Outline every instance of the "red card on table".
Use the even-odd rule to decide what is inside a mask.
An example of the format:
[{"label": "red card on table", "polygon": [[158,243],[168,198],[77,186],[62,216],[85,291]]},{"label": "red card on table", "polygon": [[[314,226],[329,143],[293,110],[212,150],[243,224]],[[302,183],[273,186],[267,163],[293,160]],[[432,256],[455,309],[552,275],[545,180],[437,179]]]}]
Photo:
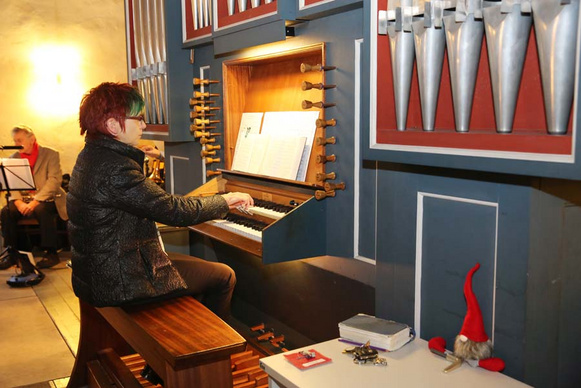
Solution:
[{"label": "red card on table", "polygon": [[296,367],[302,370],[306,369],[327,363],[333,361],[329,358],[324,356],[315,350],[311,348],[310,350],[284,355],[286,359],[290,362]]}]

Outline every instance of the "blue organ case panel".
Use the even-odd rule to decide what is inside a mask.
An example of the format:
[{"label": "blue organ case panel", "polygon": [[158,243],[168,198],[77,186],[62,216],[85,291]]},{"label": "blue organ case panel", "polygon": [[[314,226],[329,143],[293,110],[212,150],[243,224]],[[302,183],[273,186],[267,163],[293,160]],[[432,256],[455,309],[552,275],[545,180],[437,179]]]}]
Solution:
[{"label": "blue organ case panel", "polygon": [[[468,270],[478,261],[483,266],[474,276],[474,288],[480,301],[489,337],[494,324],[495,354],[507,361],[507,374],[516,378],[523,377],[524,337],[526,306],[527,269],[529,254],[529,232],[532,188],[530,177],[502,176],[384,163],[379,163],[377,183],[377,229],[376,314],[381,317],[419,326],[421,337],[444,336],[448,342],[448,348],[453,347],[452,338],[460,331],[466,309],[463,296],[463,284]],[[422,297],[415,296],[419,289]]]}]

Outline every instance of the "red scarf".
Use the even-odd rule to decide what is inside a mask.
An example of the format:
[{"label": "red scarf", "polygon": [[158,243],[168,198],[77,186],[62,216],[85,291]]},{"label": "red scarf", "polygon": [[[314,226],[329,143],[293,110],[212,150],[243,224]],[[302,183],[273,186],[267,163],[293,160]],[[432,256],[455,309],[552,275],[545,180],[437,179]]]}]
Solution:
[{"label": "red scarf", "polygon": [[34,167],[34,166],[38,157],[39,151],[39,147],[37,142],[35,142],[33,146],[32,152],[29,154],[25,154],[27,153],[20,152],[20,157],[23,158],[28,159],[29,161],[30,166],[33,171]]}]

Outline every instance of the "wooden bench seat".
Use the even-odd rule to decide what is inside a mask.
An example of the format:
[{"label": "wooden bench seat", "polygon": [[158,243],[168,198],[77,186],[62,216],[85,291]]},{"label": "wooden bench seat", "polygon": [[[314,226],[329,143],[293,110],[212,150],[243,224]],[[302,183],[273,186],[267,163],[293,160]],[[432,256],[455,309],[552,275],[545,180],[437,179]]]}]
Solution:
[{"label": "wooden bench seat", "polygon": [[[104,355],[109,358],[123,356],[137,352],[156,372],[164,381],[164,387],[170,388],[209,387],[232,387],[232,378],[230,362],[230,355],[245,350],[245,339],[193,297],[183,297],[174,299],[137,306],[96,308],[80,300],[81,320],[81,328],[78,351],[68,388],[84,387],[92,380],[91,386],[97,386],[93,374],[88,373],[87,365],[103,359]],[[125,386],[116,381],[112,386]]]}]

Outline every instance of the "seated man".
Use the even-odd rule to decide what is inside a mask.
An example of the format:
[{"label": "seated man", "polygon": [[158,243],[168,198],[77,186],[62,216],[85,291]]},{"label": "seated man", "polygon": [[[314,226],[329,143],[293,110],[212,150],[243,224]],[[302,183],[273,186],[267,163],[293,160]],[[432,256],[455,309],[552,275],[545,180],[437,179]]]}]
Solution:
[{"label": "seated man", "polygon": [[0,260],[0,269],[5,269],[16,264],[18,247],[17,222],[24,217],[32,217],[37,219],[40,225],[41,245],[44,251],[43,258],[36,263],[38,268],[49,268],[60,262],[57,250],[56,218],[58,214],[55,202],[55,196],[60,190],[62,175],[59,152],[53,149],[39,145],[31,128],[22,125],[12,128],[12,135],[15,145],[24,147],[19,151],[13,154],[11,158],[27,158],[32,170],[36,188],[36,191],[11,191],[9,203],[0,212],[2,235],[9,254]]}]

